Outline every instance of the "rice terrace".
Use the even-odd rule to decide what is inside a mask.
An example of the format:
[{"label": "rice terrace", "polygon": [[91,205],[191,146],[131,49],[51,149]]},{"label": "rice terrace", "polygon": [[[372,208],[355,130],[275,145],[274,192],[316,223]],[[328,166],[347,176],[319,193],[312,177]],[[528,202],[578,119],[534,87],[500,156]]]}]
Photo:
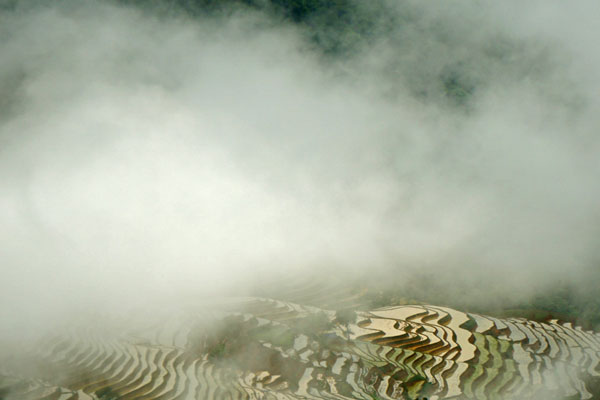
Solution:
[{"label": "rice terrace", "polygon": [[[554,320],[539,323],[521,318],[496,318],[430,305],[402,305],[366,311],[345,308],[350,304],[360,306],[361,297],[339,292],[329,297],[327,288],[318,285],[290,293],[292,299],[335,308],[337,301],[346,303],[341,311],[268,298],[233,299],[207,312],[174,315],[151,326],[112,337],[85,330],[68,336],[47,338],[32,355],[40,360],[38,377],[28,379],[7,374],[3,378],[3,388],[16,398],[47,399],[245,399],[411,399],[470,398],[481,399],[549,397],[590,399],[600,368],[600,335]],[[62,372],[56,379],[56,368]]]},{"label": "rice terrace", "polygon": [[600,2],[587,0],[566,4],[557,0],[517,2],[377,0],[0,0],[0,400],[292,400],[299,399],[424,400],[599,400],[600,391],[600,30],[596,29]]}]

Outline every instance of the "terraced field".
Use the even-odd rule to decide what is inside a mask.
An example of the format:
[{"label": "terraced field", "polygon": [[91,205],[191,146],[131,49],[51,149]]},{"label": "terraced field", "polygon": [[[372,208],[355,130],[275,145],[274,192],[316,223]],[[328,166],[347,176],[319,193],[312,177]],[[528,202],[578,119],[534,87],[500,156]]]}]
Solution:
[{"label": "terraced field", "polygon": [[25,358],[3,360],[1,365],[0,399],[317,399],[508,399],[547,398],[592,399],[600,374],[600,334],[555,321],[537,322],[514,318],[500,319],[432,305],[406,305],[368,310],[360,310],[360,295],[329,293],[327,302],[331,308],[305,305],[322,295],[316,285],[314,291],[288,292],[287,301],[261,297],[233,298],[197,310],[159,316],[151,323],[149,317],[139,318],[144,323],[134,323],[135,317],[117,334],[97,328],[73,329],[72,334],[49,337],[41,341]]}]

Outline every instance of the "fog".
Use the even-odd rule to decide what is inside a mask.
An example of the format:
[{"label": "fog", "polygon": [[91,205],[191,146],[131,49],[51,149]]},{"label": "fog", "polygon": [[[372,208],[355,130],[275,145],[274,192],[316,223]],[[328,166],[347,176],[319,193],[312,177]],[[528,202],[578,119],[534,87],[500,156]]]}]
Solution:
[{"label": "fog", "polygon": [[[568,5],[555,1],[490,4],[462,2],[443,5],[376,3],[386,8],[362,39],[351,34],[337,36],[339,51],[323,52],[310,38],[311,28],[242,7],[216,16],[164,13],[108,2],[67,0],[53,3],[19,2],[2,7],[0,18],[0,338],[10,341],[84,315],[116,312],[128,306],[177,306],[183,295],[210,297],[265,280],[272,274],[315,274],[326,267],[328,280],[380,269],[396,277],[423,270],[475,283],[485,277],[508,296],[526,295],[530,289],[557,281],[578,282],[598,269],[600,224],[599,51],[600,33],[593,23],[599,5],[591,1]],[[363,3],[364,13],[380,14]],[[323,29],[321,39],[334,34]]]}]

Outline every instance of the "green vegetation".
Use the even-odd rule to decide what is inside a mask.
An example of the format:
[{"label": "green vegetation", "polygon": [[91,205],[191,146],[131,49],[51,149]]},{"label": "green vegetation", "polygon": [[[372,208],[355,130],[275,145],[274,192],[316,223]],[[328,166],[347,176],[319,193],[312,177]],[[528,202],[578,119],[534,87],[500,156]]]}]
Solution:
[{"label": "green vegetation", "polygon": [[[540,322],[556,319],[563,322],[570,322],[585,329],[600,330],[600,297],[596,286],[600,279],[600,272],[592,271],[575,281],[532,286],[528,293],[518,292],[516,296],[508,296],[506,287],[499,287],[492,281],[480,276],[476,278],[463,274],[430,273],[423,271],[411,274],[408,280],[405,275],[400,278],[386,276],[380,277],[375,272],[370,280],[364,280],[364,309],[411,304],[438,304],[465,311],[505,318],[510,317],[531,319]],[[464,328],[470,331],[470,324]]]},{"label": "green vegetation", "polygon": [[499,315],[506,316],[520,317],[540,321],[544,321],[555,319],[564,322],[569,322],[581,326],[585,329],[600,330],[600,298],[595,287],[590,287],[589,284],[593,286],[593,282],[599,282],[591,279],[588,285],[577,285],[565,283],[557,284],[542,292],[536,292],[528,302],[521,302],[505,309]]},{"label": "green vegetation", "polygon": [[194,352],[207,354],[210,359],[218,362],[232,357],[244,350],[245,345],[244,340],[247,335],[248,328],[239,318],[231,317],[223,320],[216,324],[208,331],[201,330],[189,341]]},{"label": "green vegetation", "polygon": [[476,86],[468,83],[466,77],[460,76],[457,72],[453,71],[446,74],[442,74],[440,78],[445,96],[455,105],[465,105],[468,100],[474,92]]},{"label": "green vegetation", "polygon": [[[182,17],[204,23],[208,18],[215,19],[244,15],[267,16],[260,23],[262,27],[293,25],[305,40],[306,48],[334,66],[343,61],[344,67],[334,72],[353,80],[360,71],[352,71],[352,62],[372,58],[376,61],[369,72],[384,84],[381,95],[395,97],[400,93],[409,94],[421,102],[453,107],[465,111],[471,110],[473,99],[491,81],[503,79],[509,82],[531,79],[537,80],[546,74],[553,76],[551,55],[546,51],[530,51],[530,43],[503,34],[483,32],[489,36],[474,41],[471,33],[457,29],[430,9],[411,2],[391,2],[384,0],[359,1],[349,0],[106,0],[135,8],[164,17]],[[572,103],[576,96],[560,89],[566,85],[562,83],[555,88],[543,87],[549,97],[565,98]],[[426,49],[416,43],[426,44]],[[378,53],[369,53],[375,49]]]},{"label": "green vegetation", "polygon": [[335,322],[340,325],[344,327],[344,330],[346,335],[346,339],[350,341],[350,335],[351,331],[350,330],[349,325],[356,322],[357,316],[356,312],[351,309],[341,309],[336,312]]},{"label": "green vegetation", "polygon": [[464,329],[472,332],[477,326],[477,325],[474,319],[470,318],[468,318],[470,319],[459,326]]},{"label": "green vegetation", "polygon": [[324,312],[317,312],[317,313],[308,315],[308,316],[294,320],[290,323],[291,329],[298,333],[303,333],[313,337],[318,334],[331,330],[335,325],[332,323]]},{"label": "green vegetation", "polygon": [[122,4],[134,6],[149,12],[153,12],[162,15],[185,15],[194,18],[209,16],[214,17],[225,17],[241,11],[248,12],[262,13],[271,17],[274,21],[289,22],[303,27],[308,41],[313,44],[315,49],[320,49],[325,54],[336,55],[347,54],[359,48],[372,34],[375,29],[381,29],[382,17],[387,14],[381,10],[386,5],[383,1],[377,0],[375,4],[363,5],[359,2],[347,0],[190,0],[112,0]]},{"label": "green vegetation", "polygon": [[113,390],[111,387],[106,387],[95,392],[95,393],[99,400],[119,400],[120,396],[115,392]]}]

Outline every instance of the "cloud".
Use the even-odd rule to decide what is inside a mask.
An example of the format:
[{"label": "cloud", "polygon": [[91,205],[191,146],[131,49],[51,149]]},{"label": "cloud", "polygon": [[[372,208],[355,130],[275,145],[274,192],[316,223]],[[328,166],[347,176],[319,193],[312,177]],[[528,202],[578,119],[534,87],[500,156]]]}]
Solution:
[{"label": "cloud", "polygon": [[[237,12],[226,18],[162,17],[131,7],[96,1],[66,2],[50,5],[25,2],[0,13],[0,187],[0,229],[2,276],[1,334],[6,336],[62,318],[76,308],[113,311],[127,304],[177,302],[181,292],[198,291],[207,295],[272,272],[312,271],[327,264],[343,274],[373,268],[389,268],[394,275],[414,267],[487,276],[524,288],[538,279],[573,278],[598,264],[599,164],[596,69],[599,60],[585,7],[566,10],[557,3],[540,15],[541,4],[517,6],[522,11],[515,19],[504,5],[487,6],[464,3],[441,8],[409,2],[402,6],[387,4],[388,16],[349,52],[323,56],[307,38],[305,28],[282,23],[256,11]],[[339,35],[347,43],[358,33],[350,29]]]}]

